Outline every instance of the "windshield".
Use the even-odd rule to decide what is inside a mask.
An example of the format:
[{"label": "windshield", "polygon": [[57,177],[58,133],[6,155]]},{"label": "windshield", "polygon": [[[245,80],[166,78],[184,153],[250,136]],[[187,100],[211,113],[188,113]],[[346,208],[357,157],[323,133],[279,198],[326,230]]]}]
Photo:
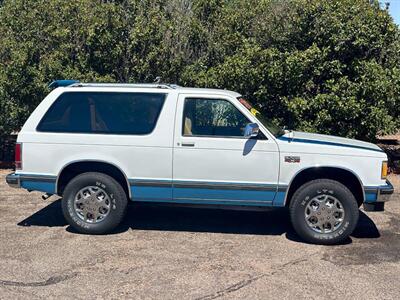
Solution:
[{"label": "windshield", "polygon": [[240,103],[254,115],[275,137],[278,137],[284,134],[285,132],[282,128],[274,124],[271,120],[267,119],[264,115],[255,108],[253,106],[251,103],[243,98],[239,97],[238,99]]}]

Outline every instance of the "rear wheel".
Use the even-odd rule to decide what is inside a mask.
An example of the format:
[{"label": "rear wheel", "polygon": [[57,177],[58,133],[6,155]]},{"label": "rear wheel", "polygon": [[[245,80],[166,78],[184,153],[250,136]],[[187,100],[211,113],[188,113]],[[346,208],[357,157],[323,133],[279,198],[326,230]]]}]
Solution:
[{"label": "rear wheel", "polygon": [[82,233],[95,234],[102,234],[107,233],[115,229],[122,220],[125,214],[127,203],[127,197],[121,185],[113,178],[105,174],[93,172],[79,174],[69,182],[64,191],[62,202],[63,213],[68,223],[78,231]]},{"label": "rear wheel", "polygon": [[300,187],[295,193],[290,204],[290,212],[292,225],[300,237],[309,242],[319,244],[333,244],[340,243],[352,233],[358,221],[359,213],[357,201],[354,196],[347,187],[337,181],[326,179],[319,179],[307,183]]}]

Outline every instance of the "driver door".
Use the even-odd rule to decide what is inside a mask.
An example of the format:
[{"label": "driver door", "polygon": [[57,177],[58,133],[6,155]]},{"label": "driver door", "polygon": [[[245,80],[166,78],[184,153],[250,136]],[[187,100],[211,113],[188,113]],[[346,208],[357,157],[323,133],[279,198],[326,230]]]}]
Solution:
[{"label": "driver door", "polygon": [[277,190],[279,163],[278,146],[268,133],[263,133],[267,138],[259,138],[247,139],[243,137],[244,127],[249,123],[257,121],[236,99],[221,95],[215,96],[207,96],[199,94],[179,94],[174,133],[173,160],[173,202],[194,203],[252,205],[272,205]]}]

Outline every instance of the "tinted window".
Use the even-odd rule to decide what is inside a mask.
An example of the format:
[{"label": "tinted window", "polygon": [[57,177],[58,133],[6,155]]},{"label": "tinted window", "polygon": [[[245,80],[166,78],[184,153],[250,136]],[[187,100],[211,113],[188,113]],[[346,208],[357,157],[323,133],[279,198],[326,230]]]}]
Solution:
[{"label": "tinted window", "polygon": [[146,134],[151,133],[155,126],[165,100],[165,94],[147,93],[125,93],[103,92],[69,92],[61,95],[53,104],[45,115],[37,128],[39,131],[54,132],[89,133],[133,134]]},{"label": "tinted window", "polygon": [[245,127],[250,122],[235,106],[228,101],[224,100],[203,99],[185,98],[183,121],[183,127],[182,131],[184,136],[243,136]]}]

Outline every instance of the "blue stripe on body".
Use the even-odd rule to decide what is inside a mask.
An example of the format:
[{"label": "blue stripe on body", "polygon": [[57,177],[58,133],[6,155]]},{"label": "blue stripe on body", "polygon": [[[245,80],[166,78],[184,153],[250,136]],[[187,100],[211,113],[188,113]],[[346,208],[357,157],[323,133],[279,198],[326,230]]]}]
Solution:
[{"label": "blue stripe on body", "polygon": [[268,202],[272,202],[274,198],[276,191],[267,191],[235,190],[217,189],[195,188],[174,188],[173,193],[174,199],[192,199],[217,200],[224,200],[239,201],[243,202],[250,201]]},{"label": "blue stripe on body", "polygon": [[[187,188],[181,187],[184,182],[189,185],[200,183],[193,181],[177,181],[180,187],[173,187],[172,181],[168,180],[130,180],[131,190],[135,200],[142,201],[166,202],[200,204],[198,203],[211,204],[232,204],[243,205],[274,206],[279,207],[284,206],[284,202],[288,186],[279,186],[268,184],[237,183],[221,182],[200,182],[204,186]],[[21,174],[21,187],[28,190],[45,192],[53,195],[56,191],[56,176]],[[376,202],[378,189],[386,188],[387,184],[380,186],[364,186],[365,192],[365,202]],[[237,189],[238,184],[244,187],[244,189]],[[139,183],[147,182],[147,185],[141,186]],[[229,190],[229,184],[236,188]],[[250,186],[255,186],[255,190],[251,190]],[[256,190],[261,187],[266,189]],[[156,186],[149,184],[154,182]],[[279,187],[277,193],[275,188]],[[250,189],[246,188],[248,185]]]},{"label": "blue stripe on body", "polygon": [[365,195],[365,202],[369,203],[372,202],[376,202],[377,200],[377,193],[375,192],[366,192]]},{"label": "blue stripe on body", "polygon": [[[242,205],[271,206],[274,202],[274,206],[283,206],[285,195],[285,191],[280,191],[276,194],[277,185],[265,184],[238,183],[218,182],[176,181],[176,187],[171,183],[169,186],[168,181],[162,180],[136,180],[130,180],[133,201],[164,202],[198,204]],[[274,199],[278,195],[278,200],[275,204]],[[243,189],[237,188],[242,185]],[[255,190],[250,189],[254,186]],[[167,183],[163,186],[159,183],[163,184]],[[184,187],[185,183],[188,187]]]},{"label": "blue stripe on body", "polygon": [[158,199],[161,201],[167,200],[172,200],[172,187],[163,187],[141,186],[137,186],[131,185],[131,192],[134,198],[134,200],[143,201],[151,201],[149,200],[155,201]]},{"label": "blue stripe on body", "polygon": [[286,195],[286,191],[278,191],[275,196],[273,203],[273,206],[278,207],[283,207]]},{"label": "blue stripe on body", "polygon": [[45,192],[47,193],[54,194],[55,192],[56,187],[55,186],[55,182],[48,182],[36,181],[26,180],[22,180],[21,183],[21,187],[26,189],[28,190]]},{"label": "blue stripe on body", "polygon": [[291,142],[314,144],[325,145],[342,147],[355,148],[360,149],[373,151],[380,152],[384,152],[383,150],[361,146],[352,145],[339,143],[326,141],[322,141],[306,139],[298,138],[294,138],[282,137],[284,136],[276,138],[279,140]]},{"label": "blue stripe on body", "polygon": [[387,189],[393,189],[393,186],[390,184],[385,184],[387,185],[371,186],[364,186],[365,198],[365,202],[370,203],[377,202],[378,200],[378,192],[380,191],[381,193]]}]

